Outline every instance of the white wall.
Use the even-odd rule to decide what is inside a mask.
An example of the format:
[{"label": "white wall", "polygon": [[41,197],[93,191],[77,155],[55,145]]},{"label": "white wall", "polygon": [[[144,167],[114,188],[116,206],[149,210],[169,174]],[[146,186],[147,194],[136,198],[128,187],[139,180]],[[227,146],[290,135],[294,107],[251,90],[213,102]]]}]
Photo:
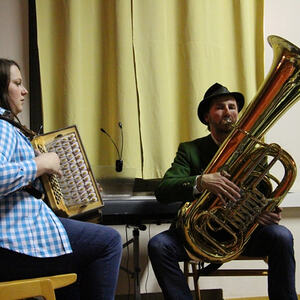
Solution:
[{"label": "white wall", "polygon": [[[0,57],[14,60],[19,64],[21,69],[25,87],[29,88],[29,73],[29,68],[28,64],[29,60],[28,39],[28,15],[27,0],[0,0]],[[29,126],[29,96],[26,97],[27,102],[22,113],[19,116],[22,123]]]}]

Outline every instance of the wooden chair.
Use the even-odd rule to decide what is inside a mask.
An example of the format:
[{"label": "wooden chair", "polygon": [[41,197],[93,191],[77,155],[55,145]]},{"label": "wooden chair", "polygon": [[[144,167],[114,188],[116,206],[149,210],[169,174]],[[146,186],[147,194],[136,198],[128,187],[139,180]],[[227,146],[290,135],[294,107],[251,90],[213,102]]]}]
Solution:
[{"label": "wooden chair", "polygon": [[71,284],[77,280],[77,276],[74,272],[69,274],[65,274],[53,276],[36,278],[30,279],[10,281],[4,282],[0,282],[0,300],[9,300],[24,299],[32,297],[38,297],[40,296],[47,300],[56,300],[54,290]]},{"label": "wooden chair", "polygon": [[[195,296],[197,300],[201,300],[201,294],[198,280],[200,277],[211,276],[268,276],[268,271],[267,267],[263,269],[218,269],[214,271],[207,273],[201,273],[201,269],[203,269],[203,263],[198,261],[191,260],[184,262],[184,273],[187,279],[192,276],[195,292]],[[267,262],[267,257],[249,257],[241,255],[234,260],[258,260]]]}]

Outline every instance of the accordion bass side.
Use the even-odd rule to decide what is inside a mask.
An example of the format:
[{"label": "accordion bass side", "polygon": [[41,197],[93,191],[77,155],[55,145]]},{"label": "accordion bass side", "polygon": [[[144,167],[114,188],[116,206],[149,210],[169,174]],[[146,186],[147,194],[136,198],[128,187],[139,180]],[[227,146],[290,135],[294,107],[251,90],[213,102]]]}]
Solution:
[{"label": "accordion bass side", "polygon": [[57,215],[65,217],[75,217],[99,210],[104,205],[100,194],[88,160],[84,149],[76,126],[74,125],[69,127],[41,135],[35,137],[31,142],[34,148],[42,153],[49,152],[55,152],[59,157],[63,176],[59,177],[55,175],[50,175],[44,174],[41,178],[47,197],[47,201],[51,208]]}]

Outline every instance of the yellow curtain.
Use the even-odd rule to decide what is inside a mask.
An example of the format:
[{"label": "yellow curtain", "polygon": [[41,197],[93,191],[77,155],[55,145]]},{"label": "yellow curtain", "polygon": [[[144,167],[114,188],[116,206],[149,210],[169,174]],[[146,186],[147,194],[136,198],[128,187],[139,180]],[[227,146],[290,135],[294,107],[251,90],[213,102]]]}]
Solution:
[{"label": "yellow curtain", "polygon": [[77,125],[92,166],[105,165],[112,166],[117,156],[115,149],[106,136],[99,131],[102,126],[120,145],[120,129],[117,122],[122,121],[124,136],[124,150],[123,157],[125,170],[135,170],[135,177],[153,178],[162,176],[171,163],[180,142],[208,134],[206,129],[197,119],[197,106],[207,88],[215,82],[221,83],[231,90],[243,92],[249,102],[263,80],[263,1],[259,0],[77,0],[37,0],[38,43],[40,58],[44,121],[45,131],[55,130],[73,124]]}]

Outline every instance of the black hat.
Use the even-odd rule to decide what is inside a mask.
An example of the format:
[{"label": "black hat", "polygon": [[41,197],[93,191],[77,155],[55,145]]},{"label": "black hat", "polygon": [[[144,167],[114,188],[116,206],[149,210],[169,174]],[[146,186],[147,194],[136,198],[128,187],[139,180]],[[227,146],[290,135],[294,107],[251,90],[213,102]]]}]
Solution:
[{"label": "black hat", "polygon": [[207,123],[205,120],[204,116],[208,111],[212,100],[218,97],[226,95],[231,95],[236,99],[238,107],[238,113],[243,108],[244,104],[244,97],[241,93],[235,92],[229,92],[229,90],[225,87],[218,83],[215,83],[207,90],[202,101],[199,103],[198,110],[198,116],[200,120],[203,124],[207,125]]}]

